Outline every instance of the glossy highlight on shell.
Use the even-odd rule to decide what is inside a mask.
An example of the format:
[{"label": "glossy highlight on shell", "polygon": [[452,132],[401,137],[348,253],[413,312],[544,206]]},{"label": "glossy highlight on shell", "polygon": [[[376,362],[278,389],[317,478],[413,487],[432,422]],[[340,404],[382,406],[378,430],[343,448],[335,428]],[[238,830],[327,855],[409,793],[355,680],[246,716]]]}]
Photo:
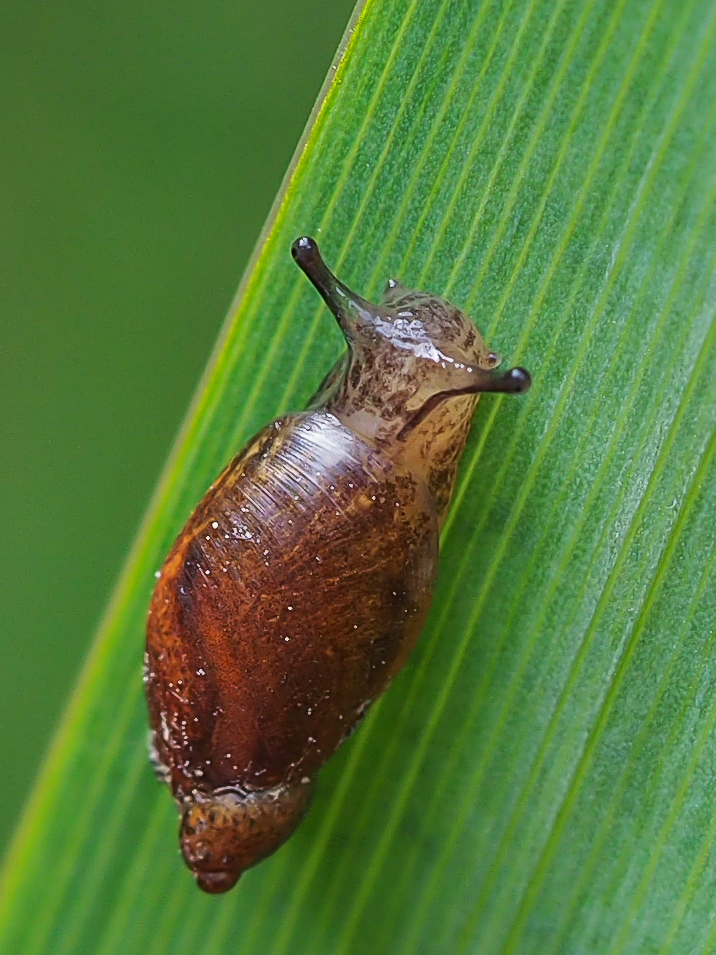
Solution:
[{"label": "glossy highlight on shell", "polygon": [[439,527],[445,516],[474,407],[481,391],[523,393],[530,385],[529,373],[519,367],[498,374],[499,357],[487,349],[471,321],[445,300],[389,282],[376,306],[353,293],[329,272],[313,239],[300,238],[291,253],[333,312],[349,346],[303,411],[274,420],[255,435],[216,479],[182,529],[159,573],[148,614],[144,676],[151,722],[151,758],[158,776],[168,784],[181,812],[180,841],[183,856],[201,888],[214,894],[231,888],[244,870],[275,850],[295,830],[306,808],[316,774],[399,670],[418,637],[429,607],[437,567]]}]

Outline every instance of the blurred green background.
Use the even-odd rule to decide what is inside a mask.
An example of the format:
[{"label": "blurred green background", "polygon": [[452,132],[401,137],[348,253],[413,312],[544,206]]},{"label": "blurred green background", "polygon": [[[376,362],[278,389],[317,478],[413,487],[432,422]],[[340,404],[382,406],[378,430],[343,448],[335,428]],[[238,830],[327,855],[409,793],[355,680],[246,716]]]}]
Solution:
[{"label": "blurred green background", "polygon": [[204,364],[350,15],[353,0],[229,2],[96,4],[4,3],[0,36],[0,345],[0,655],[0,724],[3,736],[4,794],[0,816],[0,846],[3,850]]}]

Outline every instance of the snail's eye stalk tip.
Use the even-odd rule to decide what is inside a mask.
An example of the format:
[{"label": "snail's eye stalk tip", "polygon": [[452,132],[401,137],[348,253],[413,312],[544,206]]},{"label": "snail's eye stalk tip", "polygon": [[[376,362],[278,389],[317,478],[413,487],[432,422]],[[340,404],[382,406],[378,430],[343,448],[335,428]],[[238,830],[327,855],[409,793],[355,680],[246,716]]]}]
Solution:
[{"label": "snail's eye stalk tip", "polygon": [[291,253],[294,260],[304,270],[321,259],[317,242],[312,238],[307,236],[303,236],[296,239],[291,246]]},{"label": "snail's eye stalk tip", "polygon": [[[295,240],[291,247],[291,253],[294,260],[299,267],[325,298],[329,295],[329,290],[335,287],[337,281],[325,264],[319,250],[318,243],[312,237],[302,236]],[[329,301],[329,307],[333,307]]]},{"label": "snail's eye stalk tip", "polygon": [[531,376],[526,369],[519,367],[513,367],[500,374],[491,370],[481,370],[475,381],[464,393],[475,393],[488,392],[508,394],[520,394],[526,392],[531,386]]},{"label": "snail's eye stalk tip", "polygon": [[509,370],[506,375],[512,387],[513,393],[525,393],[531,386],[531,375],[527,370],[521,367],[516,367]]}]

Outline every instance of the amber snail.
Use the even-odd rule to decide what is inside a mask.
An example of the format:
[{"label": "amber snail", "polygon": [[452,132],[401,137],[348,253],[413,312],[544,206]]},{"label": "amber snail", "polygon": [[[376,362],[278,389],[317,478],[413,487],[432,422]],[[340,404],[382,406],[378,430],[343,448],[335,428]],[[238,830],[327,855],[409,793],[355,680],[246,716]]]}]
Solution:
[{"label": "amber snail", "polygon": [[314,777],[402,666],[424,623],[436,574],[439,529],[445,515],[474,408],[481,391],[519,393],[530,388],[530,374],[520,367],[498,374],[499,356],[487,349],[472,322],[446,300],[389,282],[378,305],[372,305],[348,289],[326,268],[314,239],[301,237],[292,246],[293,257],[333,312],[348,346],[303,412],[287,415],[265,426],[226,467],[196,507],[159,572],[148,615],[145,678],[151,722],[151,751],[156,773],[168,783],[181,813],[180,842],[184,858],[202,890],[216,894],[232,887],[242,872],[283,844],[297,826],[308,803]]}]

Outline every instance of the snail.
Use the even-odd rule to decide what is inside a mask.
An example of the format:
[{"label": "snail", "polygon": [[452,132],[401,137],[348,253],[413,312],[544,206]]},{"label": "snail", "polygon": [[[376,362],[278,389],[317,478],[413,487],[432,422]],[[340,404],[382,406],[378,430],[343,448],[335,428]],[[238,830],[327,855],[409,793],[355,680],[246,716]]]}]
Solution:
[{"label": "snail", "polygon": [[445,516],[474,408],[481,392],[523,393],[530,387],[530,374],[520,367],[498,374],[499,356],[487,349],[472,322],[446,300],[389,282],[378,305],[372,305],[348,289],[327,269],[314,240],[303,236],[292,245],[292,255],[334,315],[348,345],[303,412],[282,416],[261,429],[219,475],[189,518],[159,572],[148,614],[144,676],[151,722],[150,751],[156,774],[168,784],[181,812],[180,843],[184,859],[201,889],[214,894],[231,889],[243,871],[278,848],[295,829],[305,811],[317,771],[338,747],[407,659],[426,617],[436,573],[439,530]]}]

